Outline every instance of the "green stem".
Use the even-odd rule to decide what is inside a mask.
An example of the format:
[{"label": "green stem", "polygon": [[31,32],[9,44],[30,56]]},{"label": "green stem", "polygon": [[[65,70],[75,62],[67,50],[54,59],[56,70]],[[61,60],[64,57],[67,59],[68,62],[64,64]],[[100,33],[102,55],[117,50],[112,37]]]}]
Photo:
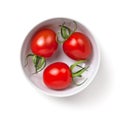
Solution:
[{"label": "green stem", "polygon": [[83,68],[85,68],[79,65],[77,65],[77,67]]},{"label": "green stem", "polygon": [[74,68],[79,64],[86,62],[86,60],[81,60],[76,62],[70,66],[70,69],[73,71]]},{"label": "green stem", "polygon": [[37,68],[37,72],[39,72],[45,67],[46,63],[46,61],[44,57],[41,57],[40,64],[38,64]]},{"label": "green stem", "polygon": [[62,43],[69,38],[71,34],[72,34],[76,31],[77,27],[77,23],[74,21],[72,22],[76,25],[75,26],[73,30],[65,25],[65,21],[61,26],[60,24],[60,31],[61,35],[64,40],[63,41],[59,41],[57,38],[58,42],[58,43]]},{"label": "green stem", "polygon": [[76,77],[81,77],[83,73],[87,70],[89,66],[84,68],[83,68],[80,70],[74,73],[72,73],[73,78]]},{"label": "green stem", "polygon": [[61,34],[62,38],[66,40],[70,35],[71,33],[71,29],[64,25],[61,25]]},{"label": "green stem", "polygon": [[57,33],[57,39],[56,37],[57,43],[62,44],[64,43],[65,39],[61,40],[58,39],[58,38],[60,34],[60,32]]},{"label": "green stem", "polygon": [[74,20],[73,22],[75,26],[73,31],[71,32],[74,33],[77,29],[77,24]]},{"label": "green stem", "polygon": [[[27,60],[28,58],[28,57],[32,56],[32,61],[34,65],[35,69],[35,73],[34,74],[39,72],[45,67],[46,63],[46,59],[43,57],[38,56],[34,54],[28,54],[26,57]],[[27,63],[28,65],[28,60]],[[25,64],[25,66],[26,66],[26,65]]]},{"label": "green stem", "polygon": [[73,83],[74,83],[78,86],[84,83],[85,82],[83,82],[79,84],[75,82],[74,78],[78,77],[82,77],[82,74],[87,70],[89,66],[83,67],[81,66],[80,65],[81,69],[75,72],[73,72],[74,68],[77,66],[79,66],[78,64],[80,64],[86,62],[86,60],[81,60],[79,61],[78,61],[71,65],[70,68],[72,73]]},{"label": "green stem", "polygon": [[25,68],[28,64],[28,57],[33,56],[33,54],[29,54],[27,55],[25,61],[26,59],[26,64],[24,66]]}]

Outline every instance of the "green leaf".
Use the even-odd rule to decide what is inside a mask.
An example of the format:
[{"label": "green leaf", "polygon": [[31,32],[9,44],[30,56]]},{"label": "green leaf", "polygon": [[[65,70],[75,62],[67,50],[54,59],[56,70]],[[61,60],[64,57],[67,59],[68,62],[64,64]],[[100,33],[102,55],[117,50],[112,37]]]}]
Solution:
[{"label": "green leaf", "polygon": [[37,56],[35,54],[32,58],[32,61],[35,66],[36,64]]},{"label": "green leaf", "polygon": [[57,36],[56,39],[57,43],[62,44],[63,44],[65,40],[59,40],[59,38],[58,38],[60,34],[60,32],[57,32]]},{"label": "green leaf", "polygon": [[67,39],[69,37],[71,33],[71,29],[66,26],[62,25],[61,28],[61,35],[63,39]]},{"label": "green leaf", "polygon": [[34,55],[32,58],[32,59],[35,69],[36,74],[37,72],[38,69],[37,69],[39,62],[41,58],[41,57]]},{"label": "green leaf", "polygon": [[42,67],[43,69],[43,64],[44,66],[46,62],[45,58],[42,57],[40,60],[40,61],[37,66],[37,71],[41,71]]},{"label": "green leaf", "polygon": [[62,38],[66,40],[67,39],[69,38],[71,34],[75,32],[77,29],[77,24],[74,20],[73,22],[75,26],[73,30],[66,26],[65,27],[65,23],[64,22],[61,26],[60,24],[61,30],[61,34]]},{"label": "green leaf", "polygon": [[45,58],[38,56],[34,55],[32,58],[32,60],[34,64],[35,69],[35,73],[33,74],[37,73],[42,70],[45,66],[46,62]]},{"label": "green leaf", "polygon": [[86,60],[81,60],[76,62],[70,66],[71,71],[73,71],[74,68],[79,64],[86,62]]},{"label": "green leaf", "polygon": [[[32,61],[34,65],[35,69],[35,73],[34,74],[40,71],[45,67],[46,63],[46,62],[45,58],[32,54],[28,54],[26,57],[26,61],[28,57],[32,56]],[[25,66],[28,64],[28,60],[27,63]]]},{"label": "green leaf", "polygon": [[90,67],[88,65],[87,67],[83,68],[80,70],[74,73],[72,73],[73,78],[76,77],[81,77],[84,72]]}]

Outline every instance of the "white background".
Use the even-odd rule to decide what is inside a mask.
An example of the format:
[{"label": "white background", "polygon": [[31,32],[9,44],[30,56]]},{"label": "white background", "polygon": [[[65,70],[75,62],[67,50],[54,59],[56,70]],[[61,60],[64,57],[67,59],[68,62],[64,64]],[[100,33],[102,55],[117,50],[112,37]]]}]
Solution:
[{"label": "white background", "polygon": [[[58,0],[9,0],[0,0],[0,118],[49,118],[49,117],[54,118],[79,118],[77,117],[86,118],[119,118],[120,116],[120,53],[120,0]],[[20,61],[20,50],[24,39],[27,34],[34,26],[42,21],[54,17],[65,17],[74,19],[80,22],[86,26],[93,34],[98,42],[100,46],[101,52],[101,66],[99,72],[96,77],[94,81],[83,91],[77,95],[67,98],[55,98],[47,96],[41,93],[32,86],[25,77],[21,68]]]}]

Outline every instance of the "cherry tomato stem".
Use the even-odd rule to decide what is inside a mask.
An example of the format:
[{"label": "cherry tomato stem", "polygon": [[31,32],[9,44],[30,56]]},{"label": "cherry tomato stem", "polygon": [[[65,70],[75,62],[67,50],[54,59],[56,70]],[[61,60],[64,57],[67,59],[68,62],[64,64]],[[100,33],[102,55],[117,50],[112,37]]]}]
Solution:
[{"label": "cherry tomato stem", "polygon": [[89,66],[88,66],[84,68],[83,68],[76,72],[72,73],[72,77],[74,78],[75,77],[81,77],[83,73],[87,70]]},{"label": "cherry tomato stem", "polygon": [[75,26],[73,31],[71,32],[74,33],[77,29],[77,24],[74,20],[73,22]]},{"label": "cherry tomato stem", "polygon": [[86,62],[86,60],[79,60],[81,61],[76,61],[75,63],[70,66],[71,71],[72,70],[79,64]]},{"label": "cherry tomato stem", "polygon": [[58,43],[64,43],[64,41],[66,41],[70,36],[72,34],[77,30],[77,24],[74,20],[73,22],[75,25],[74,29],[73,30],[66,26],[65,23],[65,21],[62,25],[58,25],[60,26],[60,33],[63,39],[63,41],[61,41],[57,39],[58,41]]},{"label": "cherry tomato stem", "polygon": [[[81,60],[76,62],[70,66],[70,69],[72,73],[72,77],[73,83],[74,83],[78,86],[79,86],[85,82],[86,80],[86,79],[81,83],[76,83],[74,79],[74,78],[78,77],[82,77],[82,74],[90,67],[88,66],[87,66],[83,68],[82,66],[78,65],[87,61],[85,60]],[[73,72],[75,67],[77,66],[81,68],[81,69],[75,72]]]},{"label": "cherry tomato stem", "polygon": [[35,73],[32,74],[34,74],[39,72],[45,67],[46,63],[46,59],[43,57],[38,56],[34,54],[29,54],[26,56],[26,60],[27,62],[25,66],[27,66],[28,62],[28,57],[32,57],[32,61],[34,65],[35,69]]},{"label": "cherry tomato stem", "polygon": [[59,44],[63,44],[65,40],[66,39],[60,40],[58,38],[60,36],[60,32],[57,33],[57,43]]}]

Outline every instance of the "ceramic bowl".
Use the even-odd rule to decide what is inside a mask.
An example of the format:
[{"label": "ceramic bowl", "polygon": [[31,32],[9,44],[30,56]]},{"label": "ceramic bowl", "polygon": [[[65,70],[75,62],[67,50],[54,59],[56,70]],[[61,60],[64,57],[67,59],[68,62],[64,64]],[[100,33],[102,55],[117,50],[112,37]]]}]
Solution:
[{"label": "ceramic bowl", "polygon": [[[74,28],[73,20],[72,19],[62,18],[54,18],[52,19],[47,20],[43,22],[42,22],[36,26],[29,32],[24,41],[22,46],[21,53],[21,60],[22,68],[28,80],[34,84],[39,90],[40,91],[48,95],[58,97],[65,97],[70,96],[76,94],[80,92],[88,86],[93,80],[98,71],[100,63],[100,51],[98,46],[94,38],[88,29],[82,24],[76,21],[77,25],[77,31],[84,33],[87,37],[89,37],[91,44],[92,44],[93,52],[91,56],[86,64],[89,65],[88,71],[85,72],[83,76],[83,79],[86,78],[88,79],[80,86],[72,85],[68,88],[63,90],[53,90],[49,88],[44,84],[43,79],[43,72],[44,70],[40,72],[37,74],[32,74],[34,71],[34,67],[32,62],[31,59],[28,59],[28,66],[24,66],[26,62],[25,63],[25,58],[28,53],[31,53],[30,46],[31,38],[35,33],[37,31],[40,29],[44,28],[48,28],[52,29],[56,32],[58,32],[60,29],[59,25],[64,23],[62,22],[65,22],[68,27]],[[76,61],[69,58],[69,57],[64,54],[62,47],[60,44],[55,54],[51,57],[46,60],[48,65],[55,62],[64,62],[69,65],[73,64]],[[61,37],[58,38],[61,40]],[[83,81],[82,79],[79,81]]]}]

